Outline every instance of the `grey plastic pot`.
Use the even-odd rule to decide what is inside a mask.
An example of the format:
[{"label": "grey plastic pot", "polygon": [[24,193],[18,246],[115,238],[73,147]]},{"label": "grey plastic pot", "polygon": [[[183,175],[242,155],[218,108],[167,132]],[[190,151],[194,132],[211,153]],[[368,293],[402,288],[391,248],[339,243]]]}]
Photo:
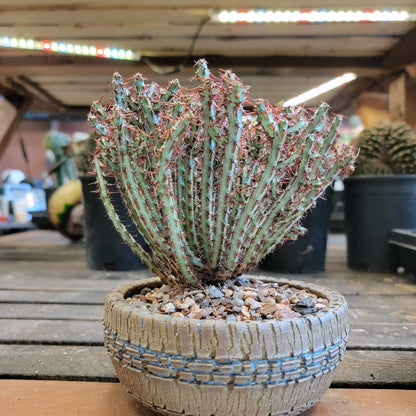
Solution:
[{"label": "grey plastic pot", "polygon": [[133,307],[124,300],[145,287],[154,287],[161,284],[158,278],[124,284],[110,291],[105,299],[104,337],[106,346],[120,381],[129,392],[144,405],[161,415],[240,416],[259,416],[296,415],[310,407],[324,394],[332,381],[335,369],[342,359],[348,335],[347,306],[345,300],[339,293],[313,284],[279,279],[261,279],[265,281],[275,281],[310,290],[329,300],[329,309],[305,317],[281,320],[251,321],[204,320],[171,317],[167,315],[150,313],[146,307]]}]

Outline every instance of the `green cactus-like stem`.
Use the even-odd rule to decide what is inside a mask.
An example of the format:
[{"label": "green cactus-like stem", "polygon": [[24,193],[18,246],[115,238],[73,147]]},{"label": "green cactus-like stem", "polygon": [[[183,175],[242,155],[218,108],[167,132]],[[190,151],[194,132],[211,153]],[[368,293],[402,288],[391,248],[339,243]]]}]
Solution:
[{"label": "green cactus-like stem", "polygon": [[229,89],[227,111],[229,123],[228,130],[228,142],[226,146],[223,163],[223,167],[218,197],[218,205],[216,213],[216,231],[214,243],[211,267],[214,271],[216,269],[220,255],[220,247],[222,238],[228,227],[227,218],[229,207],[230,194],[236,173],[236,168],[237,154],[239,150],[241,136],[242,126],[241,122],[242,118],[242,109],[240,105],[244,100],[244,89],[239,84],[235,85],[234,79],[230,75],[229,84]]},{"label": "green cactus-like stem", "polygon": [[[333,142],[341,119],[328,116],[328,107],[324,104],[311,116],[309,111],[298,107],[290,108],[273,107],[263,100],[254,100],[247,96],[245,87],[231,71],[222,72],[218,78],[211,75],[204,61],[197,63],[197,88],[188,91],[173,80],[165,90],[156,84],[147,84],[139,73],[126,82],[116,73],[112,84],[114,99],[110,105],[93,104],[89,118],[98,137],[95,163],[101,197],[112,221],[124,240],[149,268],[170,285],[178,283],[192,285],[205,281],[233,278],[246,271],[277,245],[302,233],[299,222],[305,212],[323,192],[336,174],[348,174],[351,170],[355,152],[349,147],[336,147]],[[105,179],[106,175],[114,176],[134,225],[150,247],[151,254],[146,253],[127,231],[111,204]],[[396,153],[409,157],[402,146]],[[250,105],[255,110],[245,110],[243,105]]]},{"label": "green cactus-like stem", "polygon": [[115,210],[110,198],[104,173],[101,168],[99,161],[95,158],[94,163],[97,178],[97,182],[101,198],[108,215],[116,229],[124,240],[132,250],[150,270],[161,277],[160,271],[154,266],[151,258],[147,252],[139,245],[124,226]]}]

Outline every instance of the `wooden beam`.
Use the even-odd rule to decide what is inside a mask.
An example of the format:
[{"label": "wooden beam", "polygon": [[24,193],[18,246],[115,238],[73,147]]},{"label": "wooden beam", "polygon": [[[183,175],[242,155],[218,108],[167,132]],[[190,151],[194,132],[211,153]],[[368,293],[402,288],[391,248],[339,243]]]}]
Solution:
[{"label": "wooden beam", "polygon": [[[23,95],[15,93],[12,94],[8,93],[3,97],[14,106],[17,111],[13,112],[12,119],[0,138],[0,158],[1,158],[11,139],[15,131],[18,127],[26,112],[30,105],[32,98],[30,95]],[[1,86],[0,89],[1,92]]]},{"label": "wooden beam", "polygon": [[382,60],[382,67],[389,69],[395,69],[403,67],[415,61],[416,61],[416,26],[403,36],[401,40],[396,43],[384,56]]},{"label": "wooden beam", "polygon": [[389,86],[388,101],[388,110],[392,121],[404,121],[406,116],[406,74],[404,71],[400,76],[392,81]]},{"label": "wooden beam", "polygon": [[329,99],[329,104],[336,113],[341,113],[351,105],[353,104],[354,99],[358,97],[361,93],[370,88],[374,85],[375,81],[373,78],[365,77],[359,77],[341,89],[339,93],[330,100]]},{"label": "wooden beam", "polygon": [[[378,68],[381,63],[380,57],[352,56],[353,57],[335,56],[296,56],[278,55],[251,57],[245,56],[235,56],[229,57],[217,55],[205,55],[204,58],[209,62],[211,67],[228,67],[232,66],[249,67],[301,67],[322,68],[335,67],[340,68],[351,67]],[[32,56],[20,56],[0,58],[0,66],[20,67],[25,67],[71,65],[87,65],[114,66],[114,60],[91,57],[80,57],[64,55],[34,55]],[[162,66],[170,66],[181,63],[184,57],[182,56],[174,56],[156,57],[151,57],[154,64]],[[147,67],[143,62],[137,61],[117,61],[117,66],[124,68],[142,66]],[[194,62],[201,58],[200,56],[191,56],[188,62],[188,66],[193,66]]]},{"label": "wooden beam", "polygon": [[40,85],[24,76],[21,75],[13,79],[13,81],[21,86],[25,90],[36,97],[45,102],[53,107],[55,107],[58,112],[65,112],[66,107],[63,103],[40,86]]}]

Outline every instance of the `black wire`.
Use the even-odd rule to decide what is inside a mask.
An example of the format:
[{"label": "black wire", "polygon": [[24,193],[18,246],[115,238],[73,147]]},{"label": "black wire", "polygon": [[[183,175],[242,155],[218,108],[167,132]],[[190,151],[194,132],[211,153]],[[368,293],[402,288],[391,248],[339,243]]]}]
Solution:
[{"label": "black wire", "polygon": [[195,34],[194,35],[187,55],[179,65],[163,68],[162,68],[153,63],[148,57],[144,56],[141,57],[141,60],[145,63],[155,72],[163,75],[174,74],[180,72],[187,64],[193,53],[194,48],[197,41],[202,30],[205,25],[210,19],[209,15],[201,22]]}]

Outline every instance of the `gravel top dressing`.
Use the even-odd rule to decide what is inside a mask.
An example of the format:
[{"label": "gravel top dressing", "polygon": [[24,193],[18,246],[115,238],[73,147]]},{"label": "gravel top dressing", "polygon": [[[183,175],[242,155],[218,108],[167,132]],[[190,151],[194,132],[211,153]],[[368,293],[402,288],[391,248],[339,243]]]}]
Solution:
[{"label": "gravel top dressing", "polygon": [[327,299],[321,298],[308,290],[295,288],[285,284],[267,283],[244,277],[230,281],[226,281],[220,286],[209,286],[199,289],[185,288],[181,286],[172,288],[166,285],[154,289],[146,288],[126,300],[130,304],[140,306],[145,305],[150,312],[168,314],[175,317],[187,317],[197,319],[224,319],[237,321],[250,320],[277,319],[294,318],[313,313],[327,308],[329,303]]}]

